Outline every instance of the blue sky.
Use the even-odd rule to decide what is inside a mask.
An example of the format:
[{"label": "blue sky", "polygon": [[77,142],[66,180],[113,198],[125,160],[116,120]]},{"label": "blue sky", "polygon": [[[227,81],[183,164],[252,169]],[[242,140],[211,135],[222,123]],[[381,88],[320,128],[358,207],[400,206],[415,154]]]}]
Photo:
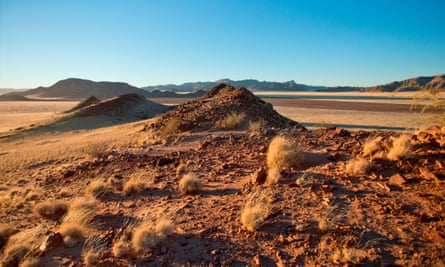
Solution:
[{"label": "blue sky", "polygon": [[33,88],[41,85],[48,86],[62,79],[73,77],[102,81],[123,81],[138,86],[195,81],[214,81],[222,78],[282,81],[293,80],[297,82],[315,85],[373,85],[418,76],[445,73],[445,1],[375,0],[371,1],[271,0],[140,0],[72,0],[0,0],[0,88]]}]

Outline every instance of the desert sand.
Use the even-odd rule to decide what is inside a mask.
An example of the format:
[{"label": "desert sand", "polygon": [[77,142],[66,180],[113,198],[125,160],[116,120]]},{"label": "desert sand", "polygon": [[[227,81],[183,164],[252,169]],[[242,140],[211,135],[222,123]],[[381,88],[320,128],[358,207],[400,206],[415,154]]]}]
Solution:
[{"label": "desert sand", "polygon": [[[332,127],[319,127],[309,130],[275,112],[272,106],[243,90],[226,87],[212,89],[208,95],[146,120],[92,129],[53,131],[50,126],[9,131],[0,138],[0,212],[2,261],[13,266],[30,262],[44,266],[248,266],[390,266],[443,266],[445,255],[445,189],[444,184],[445,128],[436,127],[405,133],[390,131],[353,131]],[[271,153],[271,142],[278,136],[284,137],[285,145]],[[290,150],[292,157],[282,165],[275,165],[271,155],[279,158]],[[225,119],[231,114],[244,114],[234,127]],[[188,189],[182,187],[185,177],[190,181]],[[87,123],[91,121],[78,119],[76,123]],[[82,228],[73,229],[72,222]]]}]

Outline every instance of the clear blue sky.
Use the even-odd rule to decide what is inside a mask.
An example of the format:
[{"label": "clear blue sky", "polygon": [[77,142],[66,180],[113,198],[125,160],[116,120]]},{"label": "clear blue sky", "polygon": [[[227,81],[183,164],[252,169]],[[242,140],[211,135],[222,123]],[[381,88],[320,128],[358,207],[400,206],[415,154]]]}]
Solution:
[{"label": "clear blue sky", "polygon": [[445,74],[445,1],[377,0],[369,1],[273,0],[127,0],[0,0],[0,88],[33,88],[41,85],[48,86],[59,80],[71,77],[83,78],[98,81],[123,81],[138,86],[195,81],[212,81],[222,78],[282,81],[293,80],[297,82],[315,85],[373,85],[423,75]]}]

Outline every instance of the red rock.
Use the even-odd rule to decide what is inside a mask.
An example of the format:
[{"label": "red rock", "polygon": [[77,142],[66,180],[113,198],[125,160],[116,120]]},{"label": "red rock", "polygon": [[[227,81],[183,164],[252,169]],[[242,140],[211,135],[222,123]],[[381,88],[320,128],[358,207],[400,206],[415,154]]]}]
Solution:
[{"label": "red rock", "polygon": [[423,176],[421,177],[427,180],[436,180],[438,179],[437,176],[428,169],[426,168],[419,168],[420,175]]},{"label": "red rock", "polygon": [[391,186],[392,185],[400,186],[406,183],[406,179],[401,175],[397,173],[397,174],[394,175],[390,177],[388,182]]}]

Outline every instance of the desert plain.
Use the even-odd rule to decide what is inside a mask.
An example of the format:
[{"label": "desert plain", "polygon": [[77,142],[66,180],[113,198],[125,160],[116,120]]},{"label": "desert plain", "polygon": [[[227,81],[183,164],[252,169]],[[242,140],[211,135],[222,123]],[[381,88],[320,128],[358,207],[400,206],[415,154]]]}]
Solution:
[{"label": "desert plain", "polygon": [[102,114],[82,109],[68,114],[63,112],[76,106],[79,101],[0,102],[0,247],[4,266],[339,266],[443,266],[445,258],[445,127],[425,124],[427,115],[409,109],[412,104],[401,100],[378,102],[258,98],[245,89],[228,86],[216,86],[199,99],[150,99],[167,106],[164,112],[136,120],[134,114],[126,114],[135,104],[123,105],[116,114]]}]

